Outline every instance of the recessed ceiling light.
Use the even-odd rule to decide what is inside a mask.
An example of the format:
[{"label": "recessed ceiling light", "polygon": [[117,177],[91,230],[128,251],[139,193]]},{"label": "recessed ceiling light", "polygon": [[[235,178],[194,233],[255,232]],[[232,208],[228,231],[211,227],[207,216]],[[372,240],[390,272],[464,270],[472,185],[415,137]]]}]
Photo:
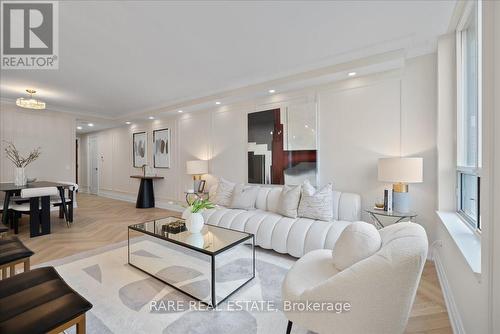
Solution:
[{"label": "recessed ceiling light", "polygon": [[349,76],[351,77],[356,75],[358,73],[354,72],[349,72],[348,75]]},{"label": "recessed ceiling light", "polygon": [[270,94],[277,92],[273,89],[271,89],[267,92],[272,93]]},{"label": "recessed ceiling light", "polygon": [[183,110],[178,110],[178,113],[183,113]]},{"label": "recessed ceiling light", "polygon": [[155,118],[153,116],[149,116],[148,119],[153,120]]},{"label": "recessed ceiling light", "polygon": [[93,123],[89,123],[87,124],[89,127],[93,127],[95,125]]},{"label": "recessed ceiling light", "polygon": [[132,123],[130,121],[126,121],[125,124],[130,125]]},{"label": "recessed ceiling light", "polygon": [[82,126],[77,126],[78,131],[79,130],[82,130]]},{"label": "recessed ceiling light", "polygon": [[222,103],[220,101],[216,101],[215,103],[216,105],[220,105]]}]

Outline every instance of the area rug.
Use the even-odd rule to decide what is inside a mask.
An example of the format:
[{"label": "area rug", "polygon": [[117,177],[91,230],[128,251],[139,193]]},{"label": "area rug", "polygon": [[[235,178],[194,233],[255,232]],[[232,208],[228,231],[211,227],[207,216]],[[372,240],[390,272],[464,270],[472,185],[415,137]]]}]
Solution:
[{"label": "area rug", "polygon": [[[237,333],[242,334],[265,334],[286,333],[287,320],[280,309],[281,295],[281,285],[287,271],[296,262],[294,258],[256,247],[255,278],[249,282],[215,309],[203,308],[191,298],[128,264],[127,241],[40,265],[40,266],[53,265],[70,286],[71,286],[93,304],[93,308],[87,315],[87,332],[103,334],[112,333],[211,334]],[[154,252],[156,245],[152,243],[135,252],[134,256],[157,261],[166,260],[164,271],[174,274],[176,280],[203,287],[204,275],[197,272],[191,265],[181,266],[169,266],[167,259],[163,259]],[[226,272],[223,276],[229,281],[232,277],[238,280],[238,264],[243,260],[236,257],[224,266]],[[309,332],[294,325],[293,332],[304,334]]]}]

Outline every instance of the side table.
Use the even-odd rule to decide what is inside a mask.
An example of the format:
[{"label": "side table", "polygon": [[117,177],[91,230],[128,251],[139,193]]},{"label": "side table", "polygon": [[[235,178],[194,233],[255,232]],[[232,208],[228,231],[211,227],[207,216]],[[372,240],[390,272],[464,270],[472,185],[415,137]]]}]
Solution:
[{"label": "side table", "polygon": [[185,192],[185,196],[186,202],[189,206],[193,204],[195,200],[200,199],[208,199],[209,195],[209,193],[207,192]]},{"label": "side table", "polygon": [[407,219],[411,222],[415,222],[417,214],[413,212],[402,213],[394,211],[390,212],[382,210],[372,209],[365,210],[370,216],[372,220],[379,229],[385,227],[379,218],[380,217],[394,218],[394,223],[398,223],[406,219]]}]

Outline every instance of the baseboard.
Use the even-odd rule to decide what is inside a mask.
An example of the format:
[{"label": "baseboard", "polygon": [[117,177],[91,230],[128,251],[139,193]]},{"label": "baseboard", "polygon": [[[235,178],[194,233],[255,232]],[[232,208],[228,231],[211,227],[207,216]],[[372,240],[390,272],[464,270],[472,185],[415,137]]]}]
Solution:
[{"label": "baseboard", "polygon": [[[136,195],[133,195],[126,193],[99,189],[98,196],[106,197],[109,198],[128,202],[132,203],[136,203]],[[173,202],[175,201],[155,200],[155,207],[174,211],[178,212],[182,212],[186,209],[178,203]]]},{"label": "baseboard", "polygon": [[439,252],[435,249],[432,256],[434,261],[438,277],[443,294],[446,306],[451,324],[454,334],[465,334],[465,330],[463,326],[463,323],[452,293],[443,265],[440,258]]},{"label": "baseboard", "polygon": [[80,185],[78,191],[79,192],[85,193],[89,193],[89,188],[88,186],[84,186]]}]

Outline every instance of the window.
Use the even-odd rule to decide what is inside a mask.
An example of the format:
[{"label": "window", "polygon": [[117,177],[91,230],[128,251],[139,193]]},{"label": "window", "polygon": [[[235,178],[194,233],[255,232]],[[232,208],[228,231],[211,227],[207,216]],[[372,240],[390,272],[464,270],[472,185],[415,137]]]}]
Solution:
[{"label": "window", "polygon": [[480,39],[480,1],[471,1],[457,29],[457,95],[458,99],[457,131],[457,211],[473,228],[480,229],[480,183],[481,161],[481,93]]}]

